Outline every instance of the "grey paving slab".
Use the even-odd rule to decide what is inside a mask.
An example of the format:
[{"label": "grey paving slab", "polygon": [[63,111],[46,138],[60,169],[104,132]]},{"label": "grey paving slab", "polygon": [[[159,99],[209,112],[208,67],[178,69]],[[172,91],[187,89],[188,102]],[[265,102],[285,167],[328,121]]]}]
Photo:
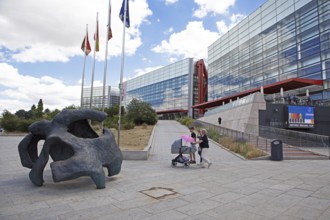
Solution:
[{"label": "grey paving slab", "polygon": [[[49,163],[46,167],[44,173],[45,184],[41,187],[33,186],[28,177],[29,169],[23,168],[20,163],[17,146],[22,137],[16,137],[0,136],[0,219],[52,219],[56,220],[73,219],[204,219],[284,219],[288,220],[305,219],[330,219],[330,162],[322,160],[314,161],[305,160],[301,161],[294,160],[277,162],[273,161],[256,161],[242,160],[212,142],[208,155],[213,162],[211,169],[204,169],[193,166],[187,168],[179,167],[172,167],[170,161],[175,155],[171,154],[170,149],[172,142],[183,134],[188,134],[188,129],[174,121],[161,121],[157,124],[150,161],[124,161],[121,173],[106,180],[106,189],[96,190],[91,178],[84,177],[69,181],[57,183],[53,183]],[[175,194],[159,199],[153,198],[141,192],[154,188],[159,187],[173,190]]]}]

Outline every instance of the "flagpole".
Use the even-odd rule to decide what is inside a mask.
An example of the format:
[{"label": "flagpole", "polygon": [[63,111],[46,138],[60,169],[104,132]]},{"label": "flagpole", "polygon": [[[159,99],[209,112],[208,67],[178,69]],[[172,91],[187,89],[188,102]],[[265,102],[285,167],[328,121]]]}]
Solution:
[{"label": "flagpole", "polygon": [[[91,88],[90,103],[90,109],[92,108],[93,92],[93,84],[94,80],[95,64],[95,58],[97,46],[97,42],[95,37],[95,44],[93,56],[93,60],[92,73]],[[96,20],[96,29],[95,33],[97,32],[98,26],[98,13],[97,11]]]},{"label": "flagpole", "polygon": [[87,54],[86,56],[87,45],[87,41],[86,37],[88,34],[88,24],[86,24],[86,33],[84,43],[85,44],[84,47],[84,60],[83,65],[82,78],[81,93],[81,102],[80,107],[82,110],[83,102],[83,92],[84,84],[85,68],[86,60]]},{"label": "flagpole", "polygon": [[[108,15],[108,21],[106,41],[105,54],[105,60],[104,71],[103,86],[103,90],[102,107],[102,111],[104,112],[105,101],[106,79],[107,69],[107,65],[108,47],[108,41],[111,39],[109,39],[111,19],[111,0],[109,0]],[[109,92],[108,93],[110,96]]]},{"label": "flagpole", "polygon": [[118,148],[120,145],[120,140],[121,116],[121,108],[123,91],[122,90],[123,77],[124,67],[125,49],[125,30],[127,15],[127,0],[124,0],[124,9],[123,26],[123,32],[122,45],[122,49],[121,66],[120,78],[119,91],[119,109],[118,126]]}]

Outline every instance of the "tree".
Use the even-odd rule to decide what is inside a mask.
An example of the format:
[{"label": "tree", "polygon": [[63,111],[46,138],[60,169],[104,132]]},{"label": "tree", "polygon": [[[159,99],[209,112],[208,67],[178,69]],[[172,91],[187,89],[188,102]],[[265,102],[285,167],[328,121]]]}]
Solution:
[{"label": "tree", "polygon": [[113,106],[109,107],[111,108],[106,108],[105,107],[104,112],[108,114],[106,115],[111,118],[115,116],[116,115],[118,115],[119,111],[119,105],[115,105]]},{"label": "tree", "polygon": [[27,113],[24,109],[19,109],[21,110],[16,111],[15,115],[19,118],[25,118],[26,119],[28,115],[28,111]]},{"label": "tree", "polygon": [[44,111],[44,114],[49,114],[51,112],[47,107]]},{"label": "tree", "polygon": [[80,109],[78,107],[73,104],[69,106],[67,106],[63,109],[71,110]]},{"label": "tree", "polygon": [[36,109],[37,109],[35,105],[33,104],[31,107],[31,111],[30,109],[32,117],[35,117],[36,115]]},{"label": "tree", "polygon": [[7,131],[12,132],[10,131],[15,131],[17,128],[18,117],[16,115],[12,114],[7,110],[4,110],[4,112],[2,114],[1,126]]},{"label": "tree", "polygon": [[156,124],[158,119],[155,111],[151,106],[149,103],[141,101],[137,99],[133,99],[127,106],[127,116],[126,114],[127,119],[133,122],[134,124],[139,125],[143,124],[144,123],[151,125],[152,125]]},{"label": "tree", "polygon": [[54,109],[56,110],[52,111],[48,114],[47,115],[47,119],[52,120],[57,114],[61,112],[59,109]]},{"label": "tree", "polygon": [[40,99],[37,106],[36,111],[36,116],[37,118],[41,118],[43,114],[43,103],[42,99]]}]

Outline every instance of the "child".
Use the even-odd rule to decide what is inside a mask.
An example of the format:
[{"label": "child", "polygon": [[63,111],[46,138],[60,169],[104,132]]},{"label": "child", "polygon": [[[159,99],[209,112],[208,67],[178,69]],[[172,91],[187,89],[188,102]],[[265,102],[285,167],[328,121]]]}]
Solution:
[{"label": "child", "polygon": [[[201,157],[202,151],[202,149],[199,145],[198,147],[198,153],[200,157],[200,163],[202,163],[202,155]],[[199,128],[197,131],[197,138],[200,139],[201,137],[201,132]]]},{"label": "child", "polygon": [[[196,163],[195,158],[195,153],[197,149],[196,148],[196,144],[194,143],[191,143],[190,152],[190,163]],[[194,131],[194,127],[189,127],[190,133],[191,131],[191,136],[194,140],[194,142],[196,142],[196,133]]]}]

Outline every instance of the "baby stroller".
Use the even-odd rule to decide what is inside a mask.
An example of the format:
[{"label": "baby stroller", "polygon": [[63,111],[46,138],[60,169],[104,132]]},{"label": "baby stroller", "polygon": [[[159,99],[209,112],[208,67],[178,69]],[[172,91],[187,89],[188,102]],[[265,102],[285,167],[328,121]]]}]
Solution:
[{"label": "baby stroller", "polygon": [[172,166],[177,166],[177,163],[183,164],[184,167],[189,167],[190,163],[189,161],[189,157],[182,155],[185,154],[189,154],[190,152],[190,147],[182,145],[182,139],[177,139],[179,140],[175,140],[171,146],[171,153],[174,154],[179,154],[173,159],[172,160]]}]

